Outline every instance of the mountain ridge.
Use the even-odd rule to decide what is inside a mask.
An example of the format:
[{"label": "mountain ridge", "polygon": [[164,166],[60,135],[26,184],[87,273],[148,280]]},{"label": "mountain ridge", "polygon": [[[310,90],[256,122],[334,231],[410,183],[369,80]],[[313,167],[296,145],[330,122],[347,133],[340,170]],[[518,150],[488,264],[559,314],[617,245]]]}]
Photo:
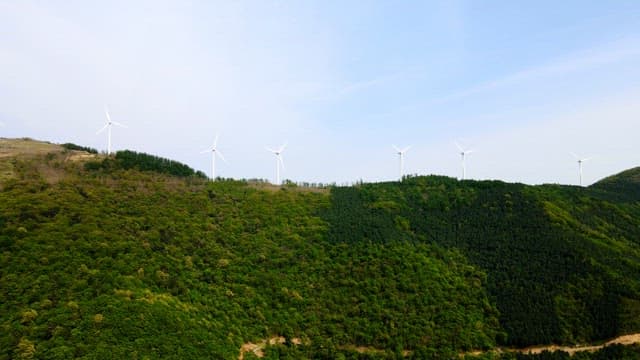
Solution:
[{"label": "mountain ridge", "polygon": [[[413,358],[452,358],[472,350],[544,344],[578,344],[640,331],[640,217],[640,205],[624,195],[633,184],[613,190],[599,185],[586,188],[558,185],[531,186],[493,181],[457,180],[440,176],[406,177],[403,181],[331,188],[327,191],[303,191],[294,184],[276,187],[239,180],[209,181],[169,160],[135,152],[128,157],[97,155],[49,144],[22,153],[0,156],[0,166],[11,168],[11,176],[0,178],[0,327],[8,335],[0,340],[0,358],[109,358],[117,355],[132,358],[237,358],[241,344],[275,336],[300,340],[301,345],[275,344],[264,351],[267,358],[334,358],[338,357],[393,358],[410,350]],[[349,350],[356,346],[378,348],[382,353],[363,355]]]}]

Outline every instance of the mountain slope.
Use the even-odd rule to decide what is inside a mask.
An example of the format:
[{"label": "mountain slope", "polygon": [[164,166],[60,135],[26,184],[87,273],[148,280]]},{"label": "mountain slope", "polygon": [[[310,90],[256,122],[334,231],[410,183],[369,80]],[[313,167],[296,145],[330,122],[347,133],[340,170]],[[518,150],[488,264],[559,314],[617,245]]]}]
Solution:
[{"label": "mountain slope", "polygon": [[500,321],[507,334],[506,344],[521,346],[536,344],[583,342],[611,337],[617,334],[638,329],[640,313],[638,283],[640,269],[638,241],[640,233],[639,205],[620,205],[600,199],[589,189],[558,186],[533,187],[494,181],[459,181],[441,177],[406,178],[402,183],[367,184],[359,187],[334,189],[331,211],[326,215],[331,227],[330,234],[333,241],[355,243],[366,239],[375,243],[383,243],[391,239],[433,244],[460,251],[475,265],[487,273],[487,288],[501,315]]},{"label": "mountain slope", "polygon": [[[276,335],[299,338],[311,346],[304,352],[332,359],[341,345],[371,345],[386,349],[431,349],[441,354],[452,354],[465,349],[493,347],[498,329],[496,313],[483,288],[484,275],[458,254],[433,245],[392,241],[382,244],[336,244],[326,241],[328,225],[318,214],[330,204],[329,193],[286,187],[279,191],[248,182],[226,181],[211,183],[192,176],[182,178],[151,171],[119,168],[118,156],[87,163],[68,161],[68,153],[58,148],[38,157],[11,157],[15,176],[3,182],[0,197],[0,327],[0,359],[27,358],[58,359],[79,358],[236,358],[242,343]],[[54,169],[62,171],[57,177],[47,176]]]},{"label": "mountain slope", "polygon": [[640,167],[637,167],[606,178],[592,185],[591,188],[619,195],[621,201],[640,201]]},{"label": "mountain slope", "polygon": [[[529,186],[492,181],[459,181],[444,177],[416,177],[397,182],[317,189],[227,180],[211,182],[182,164],[144,154],[123,152],[110,157],[38,142],[1,140],[0,164],[9,174],[0,179],[0,334],[0,359],[27,358],[237,358],[242,344],[283,335],[287,343],[267,349],[269,358],[393,358],[404,353],[417,358],[451,358],[469,350],[494,348],[497,344],[520,346],[555,343],[570,344],[603,339],[640,330],[640,203],[632,200],[634,184],[616,187]],[[351,350],[358,346],[380,350],[364,355]]]}]

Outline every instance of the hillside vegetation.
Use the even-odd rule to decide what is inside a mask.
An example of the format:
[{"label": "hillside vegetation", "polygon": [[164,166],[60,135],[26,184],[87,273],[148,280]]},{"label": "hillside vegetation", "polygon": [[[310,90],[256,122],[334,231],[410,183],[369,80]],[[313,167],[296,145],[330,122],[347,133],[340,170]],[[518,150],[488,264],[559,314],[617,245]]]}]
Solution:
[{"label": "hillside vegetation", "polygon": [[601,199],[606,193],[575,187],[547,186],[533,187],[496,181],[461,181],[440,177],[407,178],[401,183],[385,183],[334,189],[332,206],[326,218],[331,225],[328,239],[334,242],[358,243],[364,240],[382,244],[392,239],[401,239],[406,242],[434,244],[459,251],[475,266],[487,274],[486,289],[500,313],[500,321],[508,336],[501,340],[510,345],[524,346],[534,344],[587,342],[638,329],[640,317],[639,274],[640,207],[638,203],[616,203]]},{"label": "hillside vegetation", "polygon": [[129,358],[133,359],[238,358],[242,344],[282,335],[286,343],[267,347],[266,358],[453,358],[472,350],[490,350],[498,345],[569,344],[598,340],[640,330],[640,203],[624,195],[638,184],[610,187],[598,183],[591,188],[555,186],[532,187],[498,182],[459,181],[443,177],[417,177],[398,182],[334,188],[324,192],[290,184],[274,191],[271,186],[231,180],[211,182],[183,164],[136,152],[122,152],[110,157],[43,143],[0,141],[0,167],[7,171],[0,184],[0,359]]}]

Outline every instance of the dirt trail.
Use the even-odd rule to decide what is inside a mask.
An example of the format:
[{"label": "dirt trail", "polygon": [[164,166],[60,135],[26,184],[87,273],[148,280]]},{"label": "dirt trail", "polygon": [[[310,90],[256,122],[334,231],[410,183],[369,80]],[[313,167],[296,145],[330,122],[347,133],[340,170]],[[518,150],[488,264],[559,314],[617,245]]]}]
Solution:
[{"label": "dirt trail", "polygon": [[613,339],[605,343],[598,345],[570,346],[560,346],[556,345],[546,346],[538,346],[521,349],[504,349],[507,351],[512,351],[530,354],[538,354],[546,350],[551,352],[560,351],[568,352],[571,356],[577,352],[585,351],[594,352],[606,346],[615,344],[628,345],[640,343],[640,333],[621,336]]},{"label": "dirt trail", "polygon": [[[568,346],[549,345],[547,346],[536,346],[524,348],[497,348],[493,350],[485,351],[474,351],[465,353],[460,355],[479,355],[489,352],[517,352],[527,354],[538,354],[547,351],[553,352],[558,351],[563,351],[572,355],[576,353],[585,351],[594,352],[606,346],[615,344],[626,345],[636,344],[640,343],[640,333],[619,336],[600,345]],[[264,357],[264,348],[268,345],[284,344],[287,340],[281,336],[269,338],[256,343],[247,342],[241,346],[238,360],[244,360],[244,354],[251,352],[255,355],[260,358]],[[354,350],[361,353],[371,353],[382,352],[383,350],[370,347],[358,346],[343,346],[344,349]],[[302,342],[298,337],[290,340],[293,344],[300,345]],[[412,352],[404,350],[404,356],[409,356]]]}]

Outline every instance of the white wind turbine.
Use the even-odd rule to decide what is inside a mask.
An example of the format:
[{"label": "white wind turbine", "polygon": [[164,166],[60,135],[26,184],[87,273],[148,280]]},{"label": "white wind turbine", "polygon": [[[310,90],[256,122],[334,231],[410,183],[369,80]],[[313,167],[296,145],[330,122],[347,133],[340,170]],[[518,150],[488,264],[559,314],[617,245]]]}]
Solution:
[{"label": "white wind turbine", "polygon": [[393,149],[396,151],[399,156],[399,179],[402,180],[403,175],[403,171],[404,155],[410,148],[412,146],[408,146],[402,149],[400,149],[394,145],[392,145]]},{"label": "white wind turbine", "polygon": [[99,130],[98,130],[96,134],[100,133],[106,129],[108,130],[108,142],[107,155],[111,155],[111,129],[113,125],[116,125],[121,127],[126,128],[126,126],[120,123],[111,120],[109,112],[107,107],[105,105],[105,112],[107,119],[107,123]]},{"label": "white wind turbine", "polygon": [[460,179],[464,180],[466,176],[466,168],[465,159],[466,155],[467,155],[474,152],[474,150],[466,149],[461,146],[458,142],[454,142],[457,148],[459,149],[461,157],[462,171],[462,178]]},{"label": "white wind turbine", "polygon": [[287,143],[285,143],[276,150],[266,147],[266,151],[267,150],[273,153],[276,157],[276,185],[280,185],[280,168],[281,166],[284,171],[284,163],[282,157],[282,153],[286,147]]},{"label": "white wind turbine", "polygon": [[200,153],[206,153],[211,152],[212,154],[212,160],[211,181],[215,181],[216,177],[215,176],[215,162],[216,156],[220,157],[220,159],[222,159],[226,164],[226,160],[221,152],[217,149],[218,135],[216,135],[214,142],[210,149],[205,150]]},{"label": "white wind turbine", "polygon": [[579,176],[579,186],[583,186],[583,175],[582,164],[587,161],[591,159],[592,158],[582,158],[575,154],[576,153],[571,153],[571,154],[576,160],[578,164]]}]

